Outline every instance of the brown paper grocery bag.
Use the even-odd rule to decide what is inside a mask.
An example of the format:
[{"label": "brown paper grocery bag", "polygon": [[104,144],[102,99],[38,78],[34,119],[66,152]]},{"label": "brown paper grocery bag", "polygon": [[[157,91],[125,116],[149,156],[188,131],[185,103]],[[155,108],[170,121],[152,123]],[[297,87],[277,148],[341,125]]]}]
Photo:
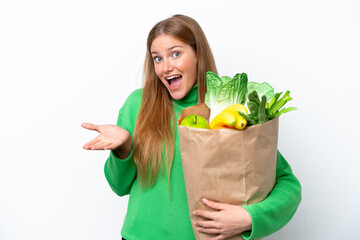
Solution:
[{"label": "brown paper grocery bag", "polygon": [[[264,199],[271,191],[275,183],[276,173],[277,146],[278,138],[278,118],[277,118],[263,124],[247,127],[243,130],[223,129],[209,130],[179,126],[180,147],[186,188],[189,210],[193,229],[196,239],[206,239],[214,235],[197,232],[194,223],[198,218],[191,213],[196,209],[206,209],[211,211],[215,211],[205,206],[202,202],[202,198],[230,204],[243,205],[255,203]],[[228,239],[243,239],[240,235]],[[188,115],[197,113],[191,111]]]}]

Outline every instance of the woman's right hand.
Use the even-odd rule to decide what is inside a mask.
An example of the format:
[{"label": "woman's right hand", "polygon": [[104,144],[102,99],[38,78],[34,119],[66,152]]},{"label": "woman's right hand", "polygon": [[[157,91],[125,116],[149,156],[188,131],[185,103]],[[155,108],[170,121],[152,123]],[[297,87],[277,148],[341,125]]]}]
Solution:
[{"label": "woman's right hand", "polygon": [[87,150],[114,150],[118,158],[124,159],[128,157],[131,151],[132,147],[132,140],[129,132],[126,130],[116,125],[96,125],[89,123],[83,123],[81,126],[86,129],[96,131],[100,133],[97,137],[92,140],[84,145],[83,148]]}]

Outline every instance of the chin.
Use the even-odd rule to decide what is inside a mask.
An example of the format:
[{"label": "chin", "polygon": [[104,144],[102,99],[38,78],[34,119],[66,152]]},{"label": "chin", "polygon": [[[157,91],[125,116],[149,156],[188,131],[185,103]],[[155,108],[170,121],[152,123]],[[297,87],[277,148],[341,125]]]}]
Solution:
[{"label": "chin", "polygon": [[174,94],[170,94],[173,99],[176,100],[180,100],[186,96],[184,95]]},{"label": "chin", "polygon": [[180,100],[186,96],[186,94],[182,92],[173,92],[169,91],[169,92],[171,96],[174,100]]}]

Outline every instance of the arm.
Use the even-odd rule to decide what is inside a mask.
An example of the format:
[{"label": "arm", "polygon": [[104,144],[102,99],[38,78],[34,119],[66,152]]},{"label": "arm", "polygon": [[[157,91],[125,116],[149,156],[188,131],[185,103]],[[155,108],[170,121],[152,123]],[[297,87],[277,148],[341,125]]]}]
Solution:
[{"label": "arm", "polygon": [[84,146],[85,149],[94,150],[111,150],[108,158],[105,164],[104,169],[105,176],[110,186],[115,193],[121,196],[129,194],[131,188],[136,176],[136,166],[133,160],[133,145],[132,141],[133,137],[133,133],[138,112],[141,104],[142,90],[140,89],[131,93],[120,110],[116,125],[101,125],[83,124],[83,127],[100,132],[99,136]]},{"label": "arm", "polygon": [[[105,164],[104,169],[105,176],[109,184],[112,189],[117,195],[121,196],[129,194],[133,183],[136,177],[137,168],[134,162],[133,155],[133,148],[132,141],[130,141],[130,147],[130,151],[126,152],[129,148],[125,148],[125,152],[118,149],[112,150]],[[141,96],[138,91],[134,91],[128,98],[120,110],[117,122],[117,126],[118,126],[128,131],[131,140],[133,137],[133,133],[137,116],[138,110],[140,107],[140,102]]]},{"label": "arm", "polygon": [[258,239],[270,235],[284,226],[293,216],[301,200],[301,187],[299,182],[293,174],[289,165],[278,151],[277,159],[276,180],[274,188],[267,198],[260,202],[254,204],[241,206],[215,202],[207,200],[203,200],[205,205],[218,211],[197,210],[193,212],[195,215],[202,216],[210,220],[200,221],[195,222],[198,231],[218,235],[210,240],[221,240],[242,233],[243,239]]},{"label": "arm", "polygon": [[[128,194],[129,192],[136,174],[136,168],[132,156],[132,139],[129,132],[119,126],[113,125],[97,125],[86,123],[82,125],[83,127],[90,130],[94,130],[100,133],[95,139],[84,145],[84,149],[91,150],[111,150],[108,158],[105,164],[104,170],[107,181],[114,192],[121,196]],[[122,125],[120,120],[117,125]],[[119,118],[121,118],[122,114],[119,114]]]},{"label": "arm", "polygon": [[122,196],[129,194],[134,180],[136,176],[136,167],[134,161],[133,162],[132,149],[129,156],[125,159],[121,159],[117,157],[114,151],[111,151],[109,156],[105,164],[104,169],[105,176],[111,188],[117,195]]}]

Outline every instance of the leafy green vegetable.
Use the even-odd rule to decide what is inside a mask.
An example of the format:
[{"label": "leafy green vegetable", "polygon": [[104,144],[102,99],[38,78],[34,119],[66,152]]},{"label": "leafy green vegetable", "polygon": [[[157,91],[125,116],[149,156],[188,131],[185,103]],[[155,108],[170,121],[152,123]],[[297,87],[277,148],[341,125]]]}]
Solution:
[{"label": "leafy green vegetable", "polygon": [[248,96],[248,100],[247,104],[249,111],[250,109],[250,114],[247,115],[243,114],[239,114],[242,116],[248,121],[248,126],[257,124],[261,124],[266,122],[279,116],[284,113],[298,109],[296,107],[292,107],[280,109],[289,101],[293,99],[290,97],[290,93],[288,90],[281,99],[280,97],[282,92],[275,94],[274,98],[267,103],[267,99],[266,95],[263,95],[260,102],[257,92],[253,90]]},{"label": "leafy green vegetable", "polygon": [[283,113],[289,112],[290,111],[298,109],[294,107],[292,107],[286,108],[281,110],[281,108],[289,101],[293,99],[290,96],[290,92],[288,89],[288,92],[287,90],[281,99],[280,97],[282,93],[278,93],[274,96],[277,96],[277,100],[276,98],[275,101],[272,102],[272,100],[268,105],[268,115],[270,119],[271,119],[275,118],[279,116]]},{"label": "leafy green vegetable", "polygon": [[248,125],[252,125],[264,123],[268,121],[268,118],[266,109],[267,99],[266,95],[261,96],[261,102],[258,95],[256,91],[254,91],[248,94],[248,100],[247,104],[250,111],[250,114],[245,118],[250,124]]},{"label": "leafy green vegetable", "polygon": [[246,101],[246,95],[248,91],[248,87],[247,89],[248,83],[248,79],[246,73],[240,74],[239,73],[235,75],[234,78],[233,77],[235,83],[239,85],[234,88],[240,90],[239,94],[237,94],[237,98],[234,101],[237,103],[243,104],[244,105]]},{"label": "leafy green vegetable", "polygon": [[273,97],[269,103],[267,103],[267,108],[270,108],[279,98],[282,93],[281,91],[280,93],[276,93],[274,97]]},{"label": "leafy green vegetable", "polygon": [[257,92],[255,91],[251,92],[248,96],[248,98],[250,103],[252,102],[256,104],[258,107],[260,104],[260,100]]},{"label": "leafy green vegetable", "polygon": [[293,99],[290,96],[290,91],[286,91],[284,95],[281,98],[282,92],[275,94],[271,85],[266,82],[261,83],[249,82],[246,73],[237,74],[232,78],[225,76],[220,77],[216,74],[210,71],[206,73],[207,92],[205,95],[205,103],[211,110],[210,121],[224,109],[234,104],[247,104],[250,113],[246,115],[243,113],[238,113],[248,121],[248,125],[252,125],[264,123],[281,115],[281,114],[291,111],[298,109],[294,107],[285,108],[281,108],[289,101]]},{"label": "leafy green vegetable", "polygon": [[274,89],[266,82],[260,83],[262,84],[255,82],[249,82],[247,88],[248,86],[248,93],[254,92],[255,90],[260,98],[264,95],[266,95],[267,99],[269,100],[273,98],[274,96]]},{"label": "leafy green vegetable", "polygon": [[205,102],[209,107],[214,103],[216,102],[218,97],[219,91],[224,84],[224,80],[222,79],[216,74],[210,71],[206,73],[206,80],[207,88],[207,92],[205,96]]},{"label": "leafy green vegetable", "polygon": [[246,100],[247,89],[248,81],[246,73],[237,74],[232,78],[226,76],[220,77],[216,74],[210,71],[206,73],[206,76],[207,92],[205,96],[205,102],[207,106],[211,109],[210,121],[219,113],[224,109],[234,104],[245,104]]},{"label": "leafy green vegetable", "polygon": [[266,107],[267,99],[266,95],[263,95],[262,98],[261,103],[259,109],[258,115],[259,123],[260,124],[264,123],[268,121],[268,119],[266,111]]},{"label": "leafy green vegetable", "polygon": [[291,107],[287,108],[284,108],[275,114],[274,118],[275,118],[279,116],[283,113],[286,113],[290,111],[297,110],[297,108],[295,107]]}]

